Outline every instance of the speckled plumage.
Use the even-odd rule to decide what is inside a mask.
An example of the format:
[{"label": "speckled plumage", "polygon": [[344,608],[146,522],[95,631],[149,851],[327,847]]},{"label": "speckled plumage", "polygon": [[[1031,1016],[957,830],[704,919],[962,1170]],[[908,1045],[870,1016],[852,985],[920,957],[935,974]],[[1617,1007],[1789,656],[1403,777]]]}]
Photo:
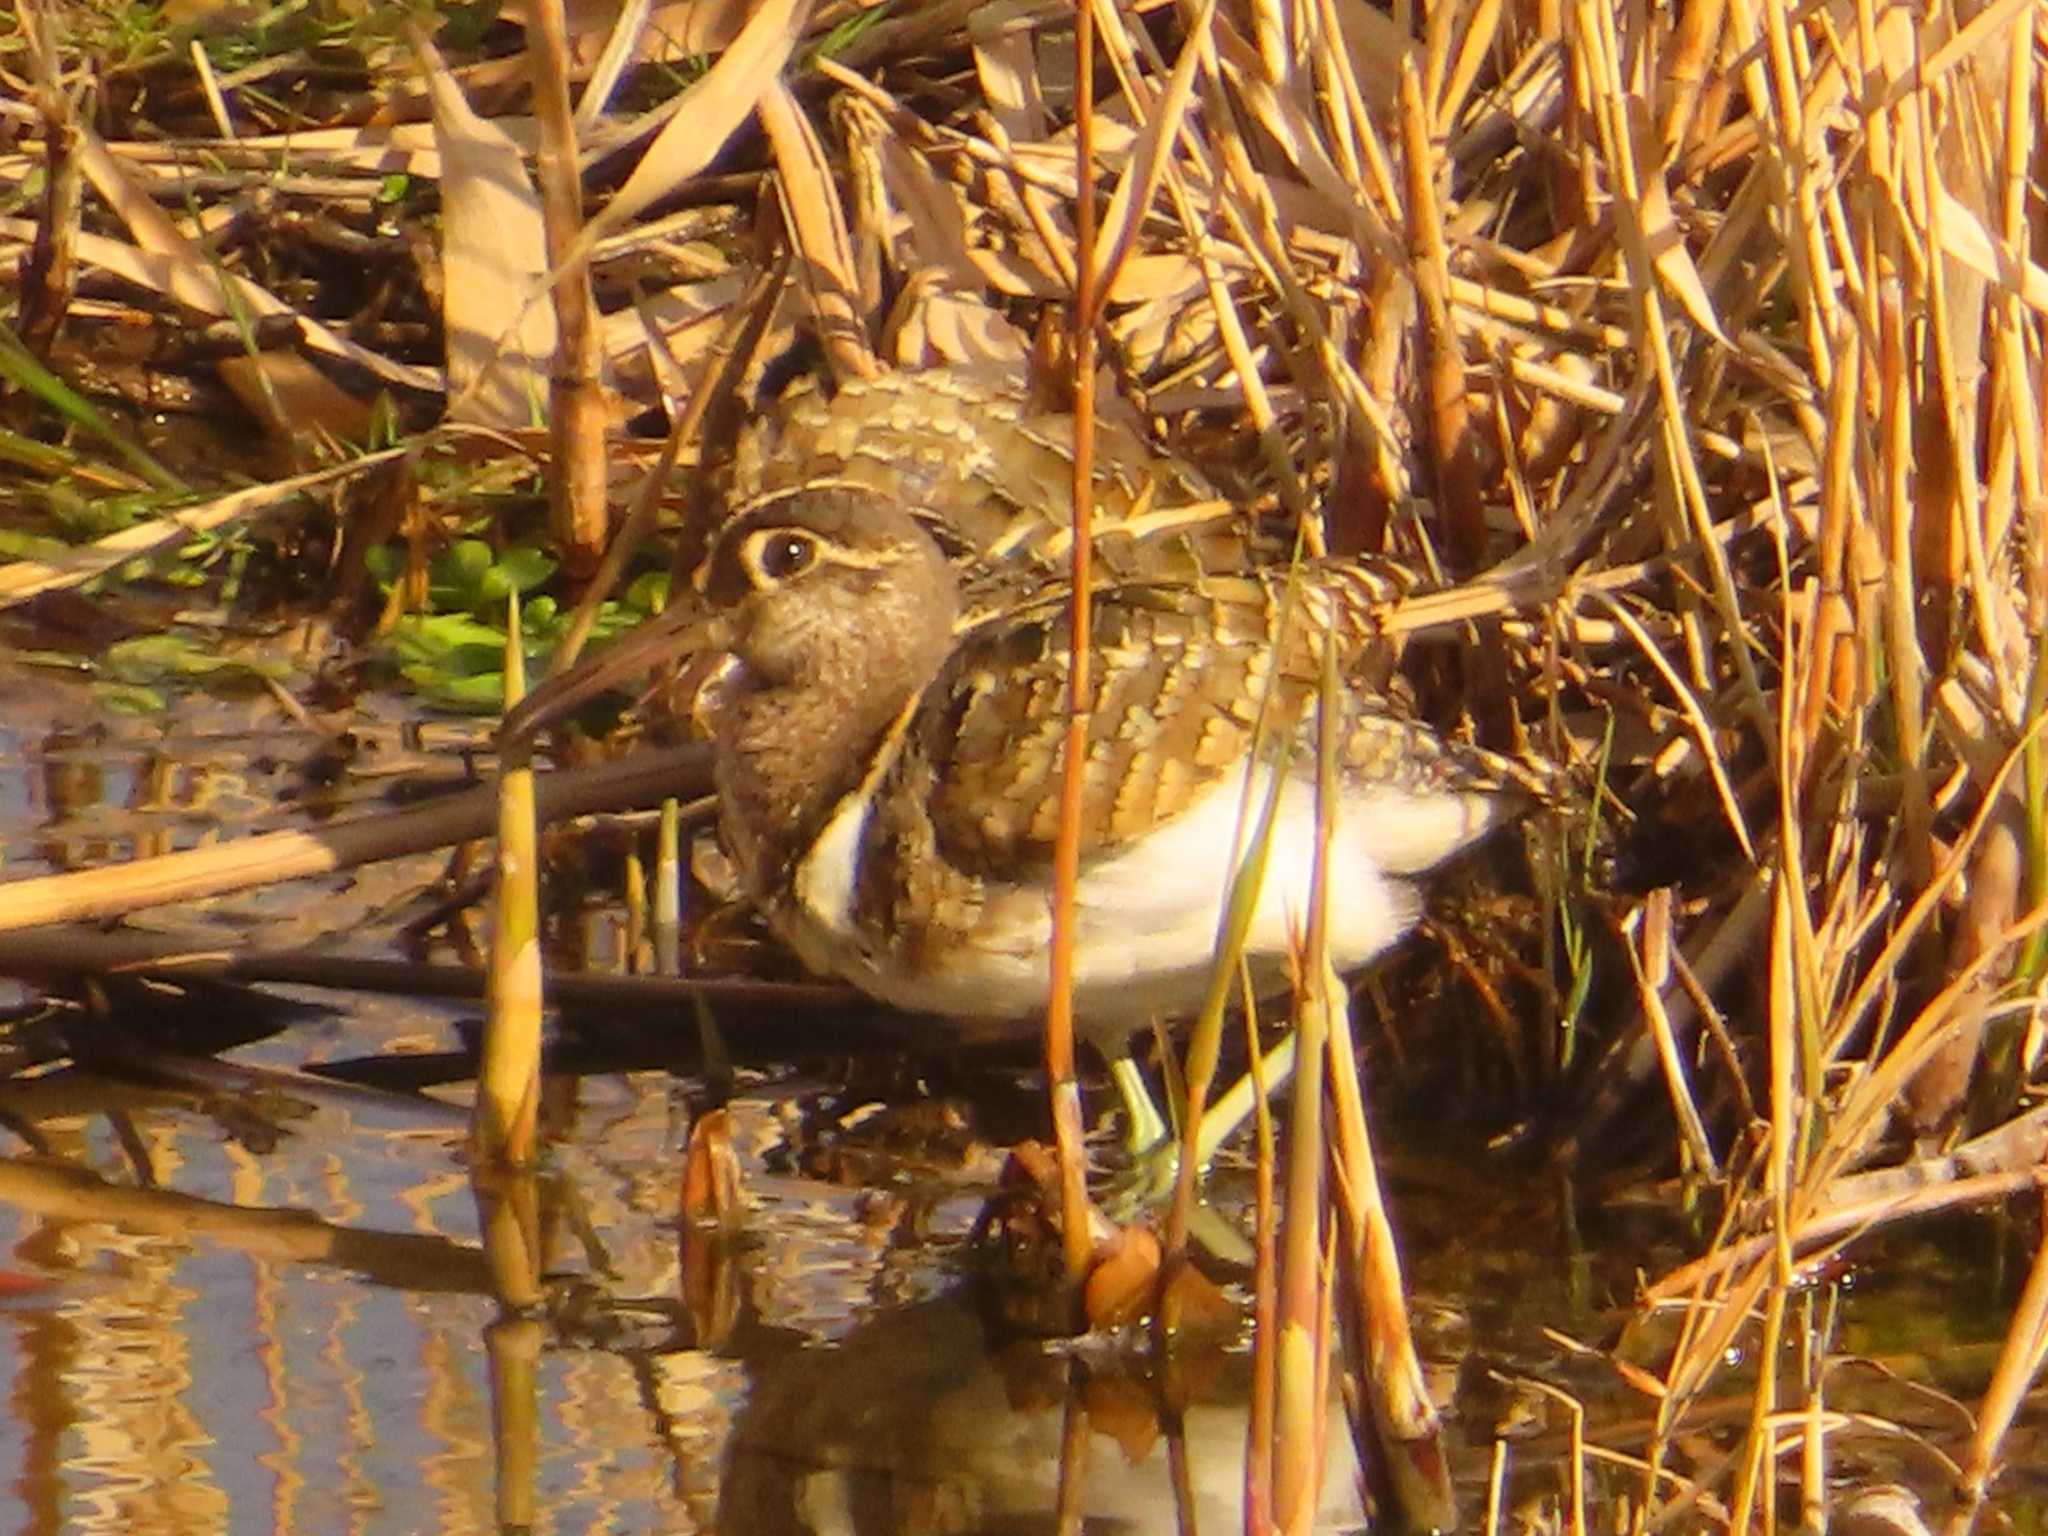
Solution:
[{"label": "speckled plumage", "polygon": [[[828,396],[806,388],[795,392],[743,437],[728,475],[730,504],[743,508],[764,497],[823,482],[867,489],[913,510],[977,572],[1059,577],[1068,560],[1075,418],[1037,409],[1026,399],[1013,372],[985,367],[956,367],[850,381]],[[1251,568],[1250,546],[1239,511],[1191,468],[1159,453],[1130,425],[1110,415],[1096,421],[1093,555],[1106,575],[1121,579],[1172,579]]]},{"label": "speckled plumage", "polygon": [[[692,601],[532,699],[506,727],[522,731],[680,645],[707,645],[727,656],[696,711],[714,741],[724,838],[749,894],[807,965],[904,1007],[997,1025],[1034,1026],[1045,1004],[1051,850],[1058,814],[1069,625],[1071,417],[1035,414],[1009,379],[972,369],[886,377],[824,396],[796,395],[744,439],[726,482],[731,513],[712,537]],[[1232,508],[1192,470],[1160,455],[1129,427],[1099,423],[1095,610],[1082,831],[1077,998],[1081,1023],[1107,1044],[1151,1018],[1189,1012],[1204,991],[1239,825],[1272,798],[1275,833],[1247,948],[1259,984],[1278,985],[1305,916],[1315,846],[1314,713],[1325,636],[1335,636],[1343,675],[1339,807],[1331,869],[1331,950],[1340,967],[1359,966],[1400,939],[1419,911],[1412,880],[1483,835],[1509,805],[1486,758],[1444,742],[1402,705],[1373,611],[1406,583],[1394,569],[1339,561],[1277,570]]]},{"label": "speckled plumage", "polygon": [[[1070,602],[1060,587],[963,624],[956,576],[918,520],[896,505],[858,490],[809,490],[769,499],[727,528],[708,561],[705,597],[728,619],[734,664],[708,701],[729,845],[768,919],[810,965],[904,1006],[997,1022],[1030,1022],[1044,1005],[1049,876],[1060,783]],[[1334,632],[1344,670],[1333,944],[1339,964],[1358,965],[1392,944],[1412,922],[1417,904],[1407,881],[1477,838],[1498,816],[1497,781],[1399,707],[1386,690],[1391,653],[1371,627],[1371,607],[1390,594],[1386,579],[1354,564],[1307,566],[1291,589],[1286,573],[1115,583],[1097,593],[1082,821],[1080,1012],[1084,1023],[1106,1034],[1194,1005],[1205,979],[1248,777],[1259,801],[1276,772],[1283,782],[1274,858],[1250,940],[1255,972],[1277,980],[1305,912],[1314,833],[1313,720],[1323,640]],[[742,553],[767,537],[816,544],[809,565],[790,581],[749,588]],[[762,662],[816,645],[816,664],[777,670]],[[914,633],[904,615],[945,616]]]}]

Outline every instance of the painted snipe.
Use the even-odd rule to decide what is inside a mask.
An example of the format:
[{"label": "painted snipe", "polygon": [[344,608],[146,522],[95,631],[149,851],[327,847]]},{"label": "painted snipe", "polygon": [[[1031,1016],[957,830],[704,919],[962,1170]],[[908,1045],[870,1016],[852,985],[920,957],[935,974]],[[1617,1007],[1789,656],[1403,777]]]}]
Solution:
[{"label": "painted snipe", "polygon": [[[1047,1003],[1050,870],[1060,785],[1071,592],[1051,567],[1065,560],[1065,481],[1039,466],[1045,492],[1027,503],[986,467],[1023,450],[985,440],[998,426],[977,418],[949,459],[913,430],[908,449],[855,420],[821,453],[777,438],[779,457],[748,471],[757,489],[718,528],[681,612],[536,694],[507,724],[525,732],[626,672],[685,649],[724,657],[698,706],[714,745],[722,834],[750,897],[806,965],[910,1011],[1034,1029]],[[1077,935],[1076,1019],[1115,1061],[1135,1028],[1193,1012],[1203,997],[1240,835],[1278,779],[1270,848],[1245,950],[1257,985],[1281,987],[1307,911],[1316,837],[1316,706],[1325,644],[1334,646],[1341,675],[1329,941],[1338,969],[1358,968],[1396,943],[1419,914],[1415,880],[1478,840],[1514,805],[1488,758],[1445,741],[1398,701],[1391,649],[1372,616],[1398,589],[1394,576],[1351,561],[1259,568],[1243,538],[1218,521],[1193,473],[1155,457],[1127,482],[1171,490],[1105,494],[1115,553],[1095,593]]]}]

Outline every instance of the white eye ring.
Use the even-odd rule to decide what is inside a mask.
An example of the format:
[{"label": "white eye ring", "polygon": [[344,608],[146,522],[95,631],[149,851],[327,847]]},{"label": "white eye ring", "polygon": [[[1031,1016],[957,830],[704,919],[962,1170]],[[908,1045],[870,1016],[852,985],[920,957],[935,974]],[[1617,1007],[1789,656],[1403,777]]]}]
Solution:
[{"label": "white eye ring", "polygon": [[742,562],[756,588],[773,588],[793,579],[817,563],[818,542],[815,536],[804,530],[786,527],[757,530],[747,538],[741,549]]}]

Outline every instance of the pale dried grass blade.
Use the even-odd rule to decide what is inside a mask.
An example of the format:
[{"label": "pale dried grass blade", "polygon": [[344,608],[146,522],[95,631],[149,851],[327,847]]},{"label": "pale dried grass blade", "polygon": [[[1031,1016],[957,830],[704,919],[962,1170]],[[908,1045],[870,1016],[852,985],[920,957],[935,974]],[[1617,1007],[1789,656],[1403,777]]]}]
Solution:
[{"label": "pale dried grass blade", "polygon": [[978,6],[968,21],[977,75],[987,109],[1011,141],[1035,141],[1047,138],[1049,115],[1039,79],[1028,6],[1020,3],[1000,3]]},{"label": "pale dried grass blade", "polygon": [[640,56],[649,21],[651,0],[624,0],[607,36],[606,43],[577,101],[573,120],[578,137],[587,139],[600,127],[608,104],[627,68]]},{"label": "pale dried grass blade", "polygon": [[2006,240],[1994,241],[1977,215],[1945,189],[1938,190],[1935,208],[1935,235],[1943,251],[1976,274],[1995,284],[1999,290],[2015,296],[2036,313],[2048,316],[2048,268],[2026,258]]},{"label": "pale dried grass blade", "polygon": [[196,38],[190,43],[189,52],[211,115],[223,139],[233,141],[237,138],[228,109],[226,99],[210,59],[201,43]]},{"label": "pale dried grass blade", "polygon": [[522,428],[546,418],[547,370],[557,342],[556,316],[544,299],[549,267],[541,206],[519,148],[492,123],[476,114],[423,29],[412,36],[427,80],[442,163],[443,318],[450,420],[488,427]]},{"label": "pale dried grass blade", "polygon": [[1667,168],[1658,163],[1656,136],[1641,103],[1631,103],[1630,124],[1642,173],[1641,192],[1637,212],[1644,249],[1653,268],[1696,325],[1725,345],[1729,344],[1703,280],[1687,248],[1672,205],[1667,184]]},{"label": "pale dried grass blade", "polygon": [[1624,920],[1625,950],[1633,972],[1643,1012],[1665,1076],[1668,1095],[1694,1169],[1712,1179],[1722,1174],[1688,1077],[1683,1049],[1664,999],[1672,980],[1671,890],[1661,886]]},{"label": "pale dried grass blade", "polygon": [[1105,210],[1096,259],[1096,281],[1100,291],[1112,290],[1116,275],[1136,240],[1138,228],[1151,206],[1173,149],[1183,130],[1202,53],[1215,13],[1214,0],[1201,1],[1164,92],[1155,102],[1132,148],[1131,156]]},{"label": "pale dried grass blade", "polygon": [[795,97],[777,76],[761,89],[757,108],[777,164],[779,197],[797,255],[799,286],[809,297],[813,320],[835,378],[842,382],[873,377],[878,370],[856,299],[855,262],[844,216],[822,146]]},{"label": "pale dried grass blade", "polygon": [[710,163],[779,76],[809,17],[811,0],[764,0],[711,69],[656,114],[663,125],[615,196],[591,225],[589,235],[617,229],[657,201],[681,189]]},{"label": "pale dried grass blade", "polygon": [[1463,18],[1463,34],[1458,40],[1456,52],[1432,99],[1436,135],[1443,138],[1463,113],[1469,96],[1493,49],[1502,17],[1502,0],[1478,0],[1471,12]]}]

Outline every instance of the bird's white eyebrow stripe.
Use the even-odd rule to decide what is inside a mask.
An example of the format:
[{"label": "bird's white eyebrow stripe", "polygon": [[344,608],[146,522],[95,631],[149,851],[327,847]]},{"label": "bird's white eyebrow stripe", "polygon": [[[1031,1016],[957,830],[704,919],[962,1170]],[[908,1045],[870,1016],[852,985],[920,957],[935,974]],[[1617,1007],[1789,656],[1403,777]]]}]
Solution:
[{"label": "bird's white eyebrow stripe", "polygon": [[860,552],[826,539],[818,537],[819,558],[823,561],[851,569],[867,571],[881,570],[901,562],[904,553],[899,550],[883,549],[867,552]]}]

